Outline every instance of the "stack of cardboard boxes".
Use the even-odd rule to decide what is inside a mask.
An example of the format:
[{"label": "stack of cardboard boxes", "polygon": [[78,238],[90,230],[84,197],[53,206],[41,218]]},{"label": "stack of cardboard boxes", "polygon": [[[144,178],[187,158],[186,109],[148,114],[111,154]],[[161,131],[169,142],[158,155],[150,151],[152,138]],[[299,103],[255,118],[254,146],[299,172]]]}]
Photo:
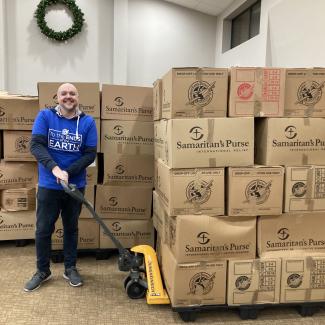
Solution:
[{"label": "stack of cardboard boxes", "polygon": [[[101,151],[103,155],[104,163],[103,184],[97,186],[95,210],[103,218],[105,223],[111,231],[121,242],[124,247],[129,248],[139,244],[153,245],[154,233],[151,217],[153,178],[153,132],[152,109],[152,88],[114,85],[104,85],[102,89],[101,128]],[[114,244],[101,229],[100,234],[100,248],[115,248]]]},{"label": "stack of cardboard boxes", "polygon": [[[226,83],[220,83],[223,69],[207,69],[175,68],[154,83],[155,181],[155,190],[153,194],[153,221],[158,233],[157,248],[166,285],[173,306],[221,304],[238,305],[325,300],[325,277],[323,273],[325,241],[321,239],[322,212],[325,208],[324,183],[324,127],[325,119],[320,118],[325,107],[322,103],[322,89],[325,82],[323,69],[231,68],[230,73],[228,118],[225,118],[227,103],[227,71],[225,75]],[[255,160],[253,160],[253,120],[255,116]]]},{"label": "stack of cardboard boxes", "polygon": [[35,189],[37,182],[37,166],[35,160],[29,151],[29,145],[31,138],[31,132],[33,123],[38,112],[38,100],[34,97],[26,97],[2,93],[0,96],[0,125],[3,147],[3,159],[0,163],[0,192],[1,196],[0,209],[0,240],[29,239],[34,238],[35,234]]},{"label": "stack of cardboard boxes", "polygon": [[[95,118],[98,136],[97,152],[100,152],[100,92],[99,83],[77,83],[79,82],[73,84],[77,87],[79,94],[79,103],[80,109]],[[90,214],[87,208],[83,207],[81,213],[79,223],[78,245],[78,249],[97,249],[99,246],[99,226]],[[57,98],[57,93],[58,87],[63,83],[55,82],[41,82],[38,84],[39,104],[39,109],[54,107],[58,105]],[[95,202],[95,193],[98,180],[98,159],[96,159],[94,163],[87,168],[87,185],[85,191],[85,197],[93,206]],[[61,250],[63,247],[63,227],[61,218],[58,218],[52,238],[52,250]]]}]

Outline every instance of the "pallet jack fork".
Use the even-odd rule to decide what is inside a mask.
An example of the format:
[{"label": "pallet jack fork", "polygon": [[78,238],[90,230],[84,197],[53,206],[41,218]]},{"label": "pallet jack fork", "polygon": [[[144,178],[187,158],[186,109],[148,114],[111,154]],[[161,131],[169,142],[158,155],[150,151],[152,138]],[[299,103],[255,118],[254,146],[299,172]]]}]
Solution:
[{"label": "pallet jack fork", "polygon": [[[115,237],[95,211],[92,205],[84,198],[83,194],[79,191],[75,185],[60,181],[61,184],[65,192],[72,197],[83,204],[90,212],[92,216],[102,228],[105,235],[106,235],[110,238],[117,248],[119,252],[118,265],[120,271],[129,272],[129,273],[124,282],[124,287],[128,296],[132,299],[137,299],[142,298],[146,295],[147,304],[170,304],[170,301],[166,291],[164,288],[155,250],[150,245],[140,245],[130,248],[131,252],[127,249],[123,247],[119,240]],[[145,268],[143,268],[143,264],[145,264]]]}]

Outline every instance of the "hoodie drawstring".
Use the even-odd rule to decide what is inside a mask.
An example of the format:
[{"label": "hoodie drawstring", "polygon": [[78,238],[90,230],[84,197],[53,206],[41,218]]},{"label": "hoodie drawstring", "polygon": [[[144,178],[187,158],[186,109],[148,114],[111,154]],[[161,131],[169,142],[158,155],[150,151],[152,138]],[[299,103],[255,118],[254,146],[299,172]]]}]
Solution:
[{"label": "hoodie drawstring", "polygon": [[76,139],[79,140],[78,130],[79,124],[80,116],[79,114],[77,120],[76,135]]}]

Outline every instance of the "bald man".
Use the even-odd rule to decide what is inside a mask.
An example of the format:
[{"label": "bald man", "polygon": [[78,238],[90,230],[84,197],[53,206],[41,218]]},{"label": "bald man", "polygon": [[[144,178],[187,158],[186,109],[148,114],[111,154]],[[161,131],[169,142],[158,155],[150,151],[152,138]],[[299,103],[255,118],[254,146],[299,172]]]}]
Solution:
[{"label": "bald man", "polygon": [[57,93],[58,103],[56,107],[41,110],[35,120],[32,131],[31,152],[38,161],[39,178],[38,183],[36,221],[36,241],[37,271],[25,285],[24,290],[28,292],[38,289],[42,283],[51,278],[50,264],[51,244],[51,237],[55,227],[55,223],[61,213],[64,232],[63,246],[64,256],[64,269],[63,277],[74,287],[82,286],[83,281],[76,267],[78,234],[78,220],[81,209],[81,204],[64,192],[59,180],[75,184],[82,193],[86,185],[86,168],[95,160],[97,149],[97,132],[94,119],[79,110],[79,97],[77,89],[73,84],[65,83],[60,86]]}]

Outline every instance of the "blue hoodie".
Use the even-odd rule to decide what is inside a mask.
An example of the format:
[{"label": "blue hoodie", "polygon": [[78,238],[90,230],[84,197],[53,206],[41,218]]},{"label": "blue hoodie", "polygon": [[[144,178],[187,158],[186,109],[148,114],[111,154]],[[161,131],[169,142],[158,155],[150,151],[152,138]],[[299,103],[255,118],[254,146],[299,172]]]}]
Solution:
[{"label": "blue hoodie", "polygon": [[58,107],[54,108],[46,109],[40,111],[35,120],[32,131],[31,152],[38,161],[39,177],[38,185],[44,188],[62,190],[62,186],[58,184],[55,176],[53,175],[52,169],[57,166],[69,173],[69,183],[75,184],[79,188],[85,187],[86,183],[86,169],[94,160],[96,156],[97,147],[97,133],[95,121],[91,116],[86,115],[78,110],[75,117],[68,119],[61,115]]}]

